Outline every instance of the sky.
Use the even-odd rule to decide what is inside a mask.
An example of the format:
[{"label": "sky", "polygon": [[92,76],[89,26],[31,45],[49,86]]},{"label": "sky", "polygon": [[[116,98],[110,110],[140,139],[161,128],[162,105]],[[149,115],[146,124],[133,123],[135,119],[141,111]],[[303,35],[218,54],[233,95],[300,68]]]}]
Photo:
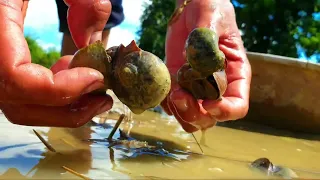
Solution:
[{"label": "sky", "polygon": [[[51,48],[53,47],[60,51],[61,47],[62,34],[58,30],[59,26],[59,22],[56,4],[54,0],[33,0],[29,2],[29,6],[27,14],[25,21],[25,34],[36,38],[38,43],[45,49]],[[123,5],[125,16],[125,20],[118,26],[112,29],[111,32],[108,44],[108,47],[117,45],[121,44],[125,45],[129,44],[133,40],[137,40],[137,35],[136,33],[140,27],[140,18],[143,12],[143,4],[151,2],[148,0],[123,0]],[[301,60],[308,60],[304,52],[298,47],[299,56]],[[314,62],[316,61],[316,55],[308,59]],[[49,8],[43,8],[45,7],[51,7]]]},{"label": "sky", "polygon": [[[30,0],[25,22],[25,35],[29,35],[35,38],[40,45],[45,49],[55,47],[59,52],[61,48],[62,35],[59,31],[59,22],[56,4],[54,0]],[[140,27],[140,17],[143,12],[143,4],[149,2],[149,0],[123,0],[123,5],[125,16],[125,20],[118,26],[111,30],[110,38],[108,43],[108,47],[121,44],[127,45],[133,40],[137,40],[136,32]],[[43,8],[45,7],[51,7],[49,8]]]}]

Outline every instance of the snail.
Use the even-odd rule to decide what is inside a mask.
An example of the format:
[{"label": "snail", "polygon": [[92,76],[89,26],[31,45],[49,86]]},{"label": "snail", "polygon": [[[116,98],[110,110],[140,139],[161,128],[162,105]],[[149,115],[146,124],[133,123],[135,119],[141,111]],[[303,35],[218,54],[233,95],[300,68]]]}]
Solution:
[{"label": "snail", "polygon": [[215,32],[208,28],[195,28],[189,35],[186,41],[185,49],[187,62],[177,71],[178,82],[180,86],[192,94],[195,98],[200,99],[220,100],[222,96],[225,92],[227,88],[227,77],[225,71],[227,67],[227,61],[225,56],[223,52],[219,49],[218,44],[218,37]]},{"label": "snail", "polygon": [[285,179],[294,179],[298,178],[298,176],[292,169],[285,167],[281,166],[277,166],[275,165],[267,158],[262,157],[257,159],[250,164],[250,168],[251,167],[265,173],[266,175],[270,176],[274,176],[281,177]]},{"label": "snail", "polygon": [[134,40],[127,46],[121,45],[112,47],[106,50],[105,49],[101,41],[97,41],[77,51],[69,65],[69,68],[80,67],[87,67],[95,69],[101,72],[104,76],[104,81],[105,87],[97,92],[106,92],[107,89],[111,89],[120,101],[126,105],[134,114],[140,114],[150,108],[154,108],[162,102],[169,92],[171,87],[171,81],[169,72],[163,61],[155,55],[138,47]]}]

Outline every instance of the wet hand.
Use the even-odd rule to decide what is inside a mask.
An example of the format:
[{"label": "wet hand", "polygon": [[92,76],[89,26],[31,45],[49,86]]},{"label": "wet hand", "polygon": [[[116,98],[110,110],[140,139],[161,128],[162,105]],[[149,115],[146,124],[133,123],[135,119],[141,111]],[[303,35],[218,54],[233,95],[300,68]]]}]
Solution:
[{"label": "wet hand", "polygon": [[[73,127],[78,127],[89,121],[96,115],[111,108],[112,104],[112,99],[108,96],[97,96],[89,95],[88,93],[104,86],[103,74],[93,69],[87,68],[79,68],[67,69],[68,64],[72,56],[63,57],[50,69],[32,63],[30,53],[23,32],[23,27],[24,17],[27,7],[27,1],[15,0],[9,1],[0,1],[0,39],[0,44],[2,44],[0,51],[0,108],[11,123],[23,125],[38,126]],[[86,23],[87,26],[79,27],[79,30],[71,29],[73,31],[79,46],[83,46],[87,44],[90,32],[102,30],[103,26],[100,29],[99,23]],[[99,10],[100,5],[89,6],[95,10]],[[86,36],[80,38],[79,32],[87,32]],[[71,25],[73,16],[71,12],[69,19]],[[100,16],[98,17],[107,19],[107,12],[104,17]],[[99,11],[96,15],[103,12]],[[70,26],[74,28],[76,25]]]},{"label": "wet hand", "polygon": [[[165,111],[170,115],[174,115],[186,132],[193,132],[202,129],[206,129],[215,125],[217,121],[235,120],[244,117],[247,113],[249,105],[249,94],[251,78],[251,67],[247,58],[239,30],[236,23],[234,8],[230,1],[226,0],[192,0],[184,9],[177,21],[172,24],[168,29],[166,43],[166,55],[167,65],[172,75],[172,86],[171,91],[165,100],[161,104]],[[226,71],[228,83],[227,89],[221,101],[205,100],[196,99],[189,93],[180,87],[176,82],[176,74],[179,68],[186,62],[184,48],[187,37],[192,30],[199,27],[205,27],[213,29],[219,35],[219,49],[225,54],[228,65]]]}]

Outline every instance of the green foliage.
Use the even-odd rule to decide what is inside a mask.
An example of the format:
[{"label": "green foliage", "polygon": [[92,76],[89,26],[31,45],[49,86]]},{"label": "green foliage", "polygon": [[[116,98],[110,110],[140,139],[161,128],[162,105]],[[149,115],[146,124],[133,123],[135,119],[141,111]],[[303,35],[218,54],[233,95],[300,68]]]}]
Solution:
[{"label": "green foliage", "polygon": [[243,31],[243,39],[245,47],[250,51],[275,54],[292,57],[299,57],[298,50],[296,45],[301,46],[305,51],[307,56],[309,57],[314,54],[318,54],[320,49],[320,32],[317,30],[320,29],[320,21],[313,17],[319,12],[320,4],[315,0],[245,0],[233,0],[233,5],[234,3],[236,13],[238,26]]},{"label": "green foliage", "polygon": [[165,55],[165,39],[168,21],[175,8],[175,0],[151,0],[152,3],[149,5],[145,5],[145,9],[143,14],[141,18],[142,23],[141,28],[138,32],[140,38],[137,42],[141,48],[150,52],[156,55],[162,59],[164,59]]},{"label": "green foliage", "polygon": [[50,68],[60,57],[60,52],[59,52],[54,49],[50,49],[47,51],[42,48],[36,41],[36,40],[30,37],[31,36],[26,36],[25,38],[28,44],[31,55],[32,61],[32,63],[39,64],[48,68]]},{"label": "green foliage", "polygon": [[[238,26],[243,33],[243,37],[244,44],[248,51],[274,54],[292,57],[299,57],[298,46],[305,50],[307,58],[314,54],[320,54],[320,14],[318,19],[314,18],[320,9],[319,0],[237,0],[232,0],[236,13]],[[157,55],[162,58],[165,56],[165,39],[167,27],[167,22],[175,7],[175,0],[150,0],[153,2],[145,8],[144,13],[141,19],[142,23],[141,30],[137,33],[141,36],[138,42],[140,47]],[[320,62],[319,56],[317,56]]]}]

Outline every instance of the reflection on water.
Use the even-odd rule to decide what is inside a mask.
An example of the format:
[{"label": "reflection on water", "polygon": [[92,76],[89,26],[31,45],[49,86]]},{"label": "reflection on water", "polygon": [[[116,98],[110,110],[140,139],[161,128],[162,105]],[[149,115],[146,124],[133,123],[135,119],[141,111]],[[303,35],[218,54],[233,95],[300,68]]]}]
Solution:
[{"label": "reflection on water", "polygon": [[[258,171],[254,171],[250,166],[251,162],[262,157],[267,157],[275,165],[292,169],[299,178],[320,178],[319,154],[320,150],[320,143],[316,137],[308,139],[304,138],[273,135],[241,130],[235,127],[231,128],[219,126],[205,131],[206,145],[200,145],[204,152],[203,156],[198,145],[192,135],[183,131],[181,127],[172,117],[168,117],[152,112],[146,112],[140,115],[134,115],[131,119],[122,123],[119,130],[115,133],[112,141],[106,140],[120,114],[114,112],[99,116],[85,126],[76,129],[54,128],[34,128],[55,148],[58,153],[49,152],[32,131],[33,127],[27,127],[10,124],[3,115],[0,115],[0,179],[21,179],[25,178],[40,179],[79,179],[78,177],[66,171],[62,166],[70,168],[77,172],[93,179],[127,179],[134,178],[157,179],[161,178],[178,179],[228,178],[261,179],[280,178]],[[199,143],[203,137],[200,131],[194,134]]]}]

